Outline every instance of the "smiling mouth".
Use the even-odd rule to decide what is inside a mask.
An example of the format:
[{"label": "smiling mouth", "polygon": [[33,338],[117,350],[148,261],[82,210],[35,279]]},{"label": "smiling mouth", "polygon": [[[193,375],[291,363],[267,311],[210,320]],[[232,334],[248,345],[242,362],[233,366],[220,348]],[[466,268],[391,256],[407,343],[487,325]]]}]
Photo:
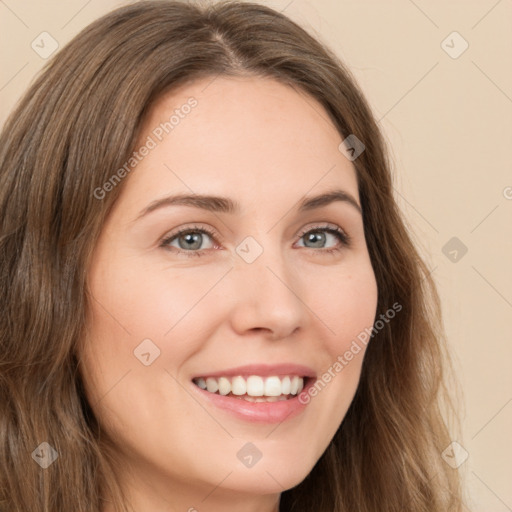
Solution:
[{"label": "smiling mouth", "polygon": [[228,377],[198,377],[193,379],[192,382],[201,389],[210,393],[245,400],[251,402],[271,402],[284,401],[295,398],[303,389],[309,378],[295,375],[274,376],[264,377],[256,375],[252,375],[247,377],[240,376]]}]

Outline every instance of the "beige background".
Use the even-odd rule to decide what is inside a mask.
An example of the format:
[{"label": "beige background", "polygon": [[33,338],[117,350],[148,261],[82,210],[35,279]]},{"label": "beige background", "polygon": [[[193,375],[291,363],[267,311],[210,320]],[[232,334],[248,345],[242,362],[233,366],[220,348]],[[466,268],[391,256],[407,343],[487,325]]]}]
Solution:
[{"label": "beige background", "polygon": [[[449,342],[466,400],[462,405],[464,436],[457,440],[470,455],[460,467],[466,475],[466,485],[472,511],[491,512],[512,511],[512,342],[512,169],[510,152],[512,140],[512,4],[510,0],[459,1],[393,0],[387,1],[279,0],[261,2],[283,11],[322,39],[347,63],[362,86],[390,145],[395,165],[397,197],[426,256],[441,293]],[[30,46],[44,30],[62,46],[90,21],[125,2],[110,0],[80,0],[60,1],[0,0],[0,123],[4,124],[7,114],[45,62]],[[442,248],[454,236],[469,249],[463,257],[457,247]],[[470,45],[457,59],[450,57],[463,48],[464,40]],[[442,46],[442,42],[455,30],[463,37],[450,36]]]}]

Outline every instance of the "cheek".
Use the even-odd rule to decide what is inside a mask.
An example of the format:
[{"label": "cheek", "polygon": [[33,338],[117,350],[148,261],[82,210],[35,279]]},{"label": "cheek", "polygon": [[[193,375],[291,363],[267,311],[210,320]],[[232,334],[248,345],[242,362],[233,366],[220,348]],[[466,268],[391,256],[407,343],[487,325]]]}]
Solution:
[{"label": "cheek", "polygon": [[364,356],[375,317],[377,305],[377,285],[373,271],[369,263],[336,274],[335,278],[331,275],[329,287],[320,294],[320,290],[310,296],[315,312],[325,327],[322,342],[323,355],[322,370],[317,381],[304,398],[312,409],[311,413],[318,425],[322,425],[328,435],[317,437],[314,442],[318,443],[316,453],[322,453],[341,423],[351,403],[358,386]]},{"label": "cheek", "polygon": [[[151,271],[144,265],[136,266],[128,259],[114,258],[116,264],[103,262],[89,272],[89,302],[86,338],[82,351],[84,382],[91,403],[95,403],[122,380],[122,385],[118,386],[117,403],[121,409],[125,397],[120,391],[127,388],[127,381],[138,380],[138,385],[127,394],[130,401],[140,394],[142,403],[143,395],[155,387],[155,375],[159,372],[159,378],[166,380],[165,389],[169,387],[167,369],[174,375],[193,354],[201,349],[205,341],[222,317],[222,313],[212,301],[204,300],[213,284],[221,278],[226,270],[201,271],[186,269],[171,272],[164,268]],[[148,359],[152,363],[145,367]]]},{"label": "cheek", "polygon": [[323,282],[328,284],[322,287],[315,286],[310,293],[311,301],[311,308],[325,326],[326,337],[324,341],[325,347],[333,360],[350,348],[352,342],[360,334],[373,325],[376,313],[378,292],[375,277],[370,262],[366,260],[360,260],[357,265],[349,266],[335,273],[331,271],[324,277]]},{"label": "cheek", "polygon": [[[225,269],[200,270],[192,268],[175,269],[161,268],[150,268],[143,264],[136,265],[131,260],[117,261],[115,265],[104,265],[90,272],[89,284],[92,298],[92,309],[96,316],[89,322],[94,328],[95,333],[106,342],[116,344],[122,349],[126,349],[126,343],[135,348],[137,340],[141,341],[146,338],[168,345],[174,333],[196,316],[194,311],[215,283],[224,273]],[[207,311],[201,310],[201,314],[216,316],[210,303]]]}]

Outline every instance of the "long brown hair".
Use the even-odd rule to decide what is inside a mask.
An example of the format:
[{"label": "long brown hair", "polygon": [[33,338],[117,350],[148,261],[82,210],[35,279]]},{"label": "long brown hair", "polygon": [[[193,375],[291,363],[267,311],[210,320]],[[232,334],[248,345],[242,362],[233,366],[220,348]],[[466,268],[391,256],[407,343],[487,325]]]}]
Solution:
[{"label": "long brown hair", "polygon": [[[415,248],[395,202],[385,144],[372,113],[349,71],[330,51],[285,16],[269,8],[252,3],[226,2],[202,7],[181,2],[149,1],[123,7],[90,24],[51,60],[11,114],[0,136],[0,398],[0,509],[6,512],[102,511],[103,499],[113,501],[118,512],[128,510],[112,470],[113,445],[101,428],[83,394],[77,347],[84,334],[87,302],[86,269],[98,235],[123,183],[98,200],[96,192],[130,157],[151,103],[165,92],[197,78],[231,75],[271,77],[308,93],[324,107],[343,139],[352,133],[365,144],[365,150],[355,161],[367,243],[378,286],[378,317],[397,302],[402,308],[396,320],[386,322],[368,345],[357,394],[330,445],[305,480],[281,495],[280,512],[322,512],[461,511],[459,475],[442,460],[441,453],[450,443],[441,400],[444,395],[444,342],[438,296],[427,268]],[[58,453],[58,461],[43,470],[30,455],[45,441]]]}]

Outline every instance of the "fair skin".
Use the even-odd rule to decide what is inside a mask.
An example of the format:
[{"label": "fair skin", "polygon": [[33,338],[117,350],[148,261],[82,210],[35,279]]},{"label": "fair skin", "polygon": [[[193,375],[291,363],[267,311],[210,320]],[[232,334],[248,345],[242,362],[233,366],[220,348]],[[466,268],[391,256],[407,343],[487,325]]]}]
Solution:
[{"label": "fair skin", "polygon": [[[285,419],[253,421],[216,406],[191,379],[238,366],[291,364],[305,366],[319,378],[344,353],[359,333],[374,323],[378,292],[365,240],[354,165],[337,149],[342,139],[322,107],[310,97],[272,79],[217,77],[188,84],[158,99],[145,120],[138,147],[192,95],[198,104],[143,158],[123,184],[123,190],[105,224],[88,269],[90,311],[81,364],[88,399],[102,426],[115,440],[120,460],[119,477],[135,511],[278,512],[280,493],[302,482],[326,449],[346,413],[358,385],[364,353],[363,349],[305,406]],[[226,197],[239,203],[240,212],[212,211],[189,205],[163,205],[141,215],[151,203],[173,194],[200,194]],[[300,201],[335,189],[342,189],[357,205],[341,199],[299,212]],[[151,364],[144,365],[133,353],[148,338],[161,352]],[[256,464],[248,468],[237,454],[250,441],[262,456]],[[248,254],[263,250],[255,260],[249,263],[236,248],[250,235],[252,245],[241,245]],[[342,228],[351,239],[348,246],[324,227]],[[170,237],[178,228],[191,228],[193,236]],[[245,402],[251,407],[275,405]],[[145,354],[154,350],[153,345],[144,345]],[[197,229],[211,229],[213,237]]]}]

